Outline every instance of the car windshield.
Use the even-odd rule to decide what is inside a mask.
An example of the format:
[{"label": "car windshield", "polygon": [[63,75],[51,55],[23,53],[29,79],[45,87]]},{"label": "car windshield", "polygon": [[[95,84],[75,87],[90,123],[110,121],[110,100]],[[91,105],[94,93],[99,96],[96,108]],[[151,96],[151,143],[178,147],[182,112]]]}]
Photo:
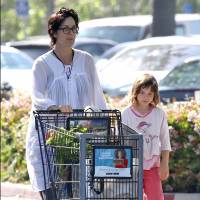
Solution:
[{"label": "car windshield", "polygon": [[16,48],[22,51],[28,55],[32,58],[35,59],[45,53],[49,51],[50,49],[50,47],[48,45],[44,46],[36,46],[32,45],[28,45],[26,46],[16,46]]},{"label": "car windshield", "polygon": [[32,59],[25,55],[17,52],[1,52],[1,68],[4,69],[31,69],[32,67],[33,62]]},{"label": "car windshield", "polygon": [[188,24],[188,29],[190,30],[190,34],[193,35],[199,35],[200,33],[200,26],[199,28],[200,24],[200,20],[195,20],[197,21],[192,21],[189,23]]},{"label": "car windshield", "polygon": [[160,86],[161,86],[177,88],[200,88],[200,60],[198,61],[192,62],[183,64],[176,68],[172,71],[162,80],[161,79]]},{"label": "car windshield", "polygon": [[[120,54],[114,58],[110,60],[110,61],[105,68],[105,72],[107,68],[110,71],[123,70],[121,71],[128,70],[143,71],[150,70],[156,71],[171,70],[175,66],[182,60],[190,55],[199,55],[200,53],[200,46],[198,45],[153,45],[149,46],[145,46],[134,48],[130,48],[126,50],[125,50]],[[117,66],[118,68],[115,67]]]},{"label": "car windshield", "polygon": [[76,48],[82,50],[86,51],[95,56],[99,56],[103,54],[106,50],[114,46],[110,44],[111,45],[107,44],[102,44],[104,43],[100,44],[96,43],[97,44],[93,43],[95,44],[81,44],[76,46]]},{"label": "car windshield", "polygon": [[[141,28],[142,27],[126,26],[107,26],[103,27],[102,26],[98,27],[81,27],[80,30],[78,37],[89,37],[105,39],[113,40],[114,41],[120,43],[122,42],[135,41],[139,39],[139,35]],[[129,33],[128,35],[126,34]]]}]

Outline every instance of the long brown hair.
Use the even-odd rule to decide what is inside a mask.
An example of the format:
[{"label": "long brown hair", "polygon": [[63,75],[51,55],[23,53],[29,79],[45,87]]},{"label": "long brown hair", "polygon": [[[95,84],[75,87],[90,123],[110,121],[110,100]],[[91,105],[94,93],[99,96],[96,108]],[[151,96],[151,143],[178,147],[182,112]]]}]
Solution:
[{"label": "long brown hair", "polygon": [[158,88],[158,84],[155,78],[155,77],[150,74],[142,74],[142,75],[136,78],[133,84],[130,96],[131,96],[130,99],[131,103],[133,103],[137,102],[137,97],[140,92],[141,88],[146,88],[151,87],[151,91],[154,93],[154,97],[152,103],[150,103],[154,106],[158,106],[156,105],[160,103],[160,98]]}]

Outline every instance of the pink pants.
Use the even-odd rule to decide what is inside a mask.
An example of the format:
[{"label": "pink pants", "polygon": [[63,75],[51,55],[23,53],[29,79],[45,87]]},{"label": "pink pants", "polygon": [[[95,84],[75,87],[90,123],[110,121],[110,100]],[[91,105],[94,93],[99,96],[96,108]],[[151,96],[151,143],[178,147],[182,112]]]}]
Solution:
[{"label": "pink pants", "polygon": [[159,174],[159,169],[160,168],[156,167],[149,170],[144,170],[143,173],[143,189],[144,191],[143,200],[164,200],[163,189],[162,191],[162,186]]}]

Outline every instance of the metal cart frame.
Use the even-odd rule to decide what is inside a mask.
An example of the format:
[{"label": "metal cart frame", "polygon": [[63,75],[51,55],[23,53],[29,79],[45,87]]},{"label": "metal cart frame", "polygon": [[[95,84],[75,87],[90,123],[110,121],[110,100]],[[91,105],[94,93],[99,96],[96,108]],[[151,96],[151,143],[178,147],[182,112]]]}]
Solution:
[{"label": "metal cart frame", "polygon": [[[51,187],[55,195],[55,200],[66,199],[78,199],[83,200],[104,199],[118,199],[143,200],[143,140],[142,135],[137,134],[136,132],[121,123],[121,113],[117,110],[104,110],[100,112],[84,112],[84,110],[74,110],[74,113],[61,113],[57,111],[34,111],[36,126],[37,131],[38,129],[38,136],[41,153],[42,167],[43,165],[44,182],[45,188]],[[135,169],[137,168],[137,173],[135,173],[135,177],[131,179],[121,179],[106,178],[96,179],[89,173],[91,169],[91,163],[88,164],[87,161],[93,159],[91,148],[96,145],[114,145],[117,147],[123,145],[132,145],[136,161],[137,160],[136,164],[132,164],[131,167]],[[86,119],[106,117],[110,119],[109,139],[106,135],[99,135],[92,133],[78,133],[72,136],[75,146],[70,150],[72,157],[68,156],[68,159],[66,163],[56,163],[56,153],[60,148],[69,153],[69,151],[64,149],[68,149],[68,142],[69,135],[64,131],[68,129],[68,119],[76,117],[78,119]],[[96,192],[96,196],[90,196],[88,190],[94,190],[91,186],[91,180],[101,188],[103,183],[106,190],[108,183],[114,188],[115,187],[121,189],[122,184],[126,183],[126,185],[135,184],[135,196],[130,196],[128,199],[121,196],[113,197],[108,196],[108,192],[104,194],[102,191]],[[68,166],[69,164],[73,170],[74,167],[75,180],[65,181],[58,181],[58,173],[60,169],[60,166]],[[63,197],[58,193],[63,193],[63,189],[61,190],[59,185],[63,184],[63,183],[67,182],[69,187],[75,184],[76,190],[79,184],[79,190],[76,196],[67,196]],[[63,137],[65,138],[61,140],[66,142],[64,146],[57,144],[59,143],[50,144],[47,140],[47,133],[50,133],[46,130],[51,130],[56,137],[57,143]],[[80,157],[77,164],[77,154]],[[113,195],[117,189],[113,189]],[[87,150],[89,146],[91,150]]]}]

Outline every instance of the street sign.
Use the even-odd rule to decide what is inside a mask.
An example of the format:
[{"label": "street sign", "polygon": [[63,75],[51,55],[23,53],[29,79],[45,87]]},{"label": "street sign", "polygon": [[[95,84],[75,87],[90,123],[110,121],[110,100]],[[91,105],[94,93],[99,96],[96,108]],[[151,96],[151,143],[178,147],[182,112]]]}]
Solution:
[{"label": "street sign", "polygon": [[183,12],[186,13],[192,13],[193,11],[193,7],[191,3],[186,2],[185,4],[184,2],[183,8]]},{"label": "street sign", "polygon": [[28,17],[29,5],[28,0],[16,0],[16,12],[18,16],[27,17]]}]

